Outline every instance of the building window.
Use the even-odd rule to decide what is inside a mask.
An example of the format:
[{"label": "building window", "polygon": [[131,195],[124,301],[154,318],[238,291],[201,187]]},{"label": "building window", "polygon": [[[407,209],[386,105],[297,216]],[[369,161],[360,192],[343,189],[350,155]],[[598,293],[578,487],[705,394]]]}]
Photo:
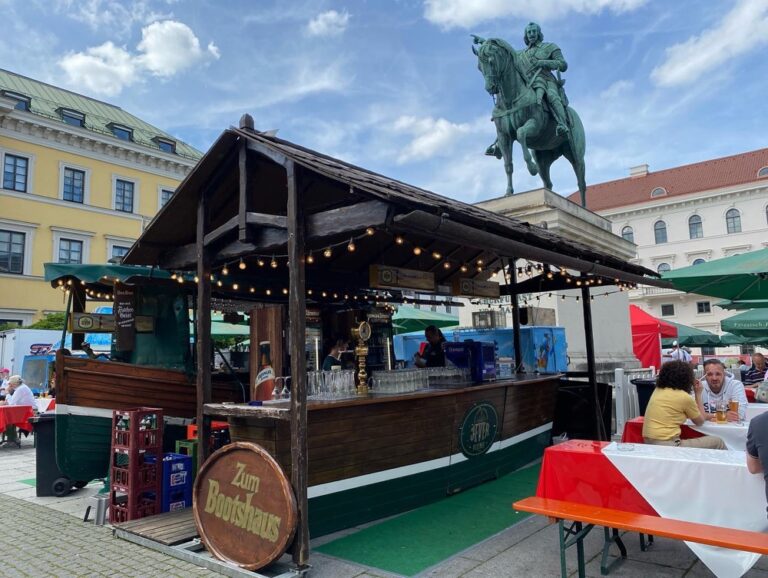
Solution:
[{"label": "building window", "polygon": [[0,230],[0,273],[20,274],[24,274],[25,240],[25,234],[18,232],[6,230]]},{"label": "building window", "polygon": [[702,258],[698,258],[693,261],[692,265],[698,265],[702,264],[706,262],[705,259]]},{"label": "building window", "polygon": [[706,357],[705,358],[716,355],[715,347],[701,347],[702,357]]},{"label": "building window", "polygon": [[63,191],[62,196],[63,200],[79,203],[84,203],[85,179],[85,172],[81,170],[69,168],[64,168],[63,185]]},{"label": "building window", "polygon": [[740,212],[736,209],[731,209],[727,211],[726,216],[727,233],[729,234],[736,233],[740,233],[742,230],[741,225]]},{"label": "building window", "polygon": [[0,327],[10,328],[11,327],[16,327],[20,328],[23,326],[24,322],[18,319],[14,319],[0,318]]},{"label": "building window", "polygon": [[112,245],[111,254],[111,259],[113,259],[117,262],[121,262],[122,258],[128,253],[130,247],[116,245]]},{"label": "building window", "polygon": [[63,238],[59,240],[58,263],[66,263],[81,264],[83,261],[83,241]]},{"label": "building window", "polygon": [[651,192],[651,198],[655,198],[657,197],[664,196],[668,193],[667,192],[664,188],[660,187],[656,187],[658,188],[654,188]]},{"label": "building window", "polygon": [[622,229],[621,234],[622,238],[627,241],[634,243],[634,234],[633,230],[631,226],[626,226]]},{"label": "building window", "polygon": [[689,218],[688,222],[689,228],[689,238],[692,239],[703,238],[703,229],[701,217],[697,215],[694,215]]},{"label": "building window", "polygon": [[161,189],[160,194],[160,208],[162,208],[170,199],[173,196],[174,192],[173,190],[165,189]]},{"label": "building window", "polygon": [[711,306],[709,301],[701,301],[696,303],[697,310],[697,314],[707,314],[711,313]]},{"label": "building window", "polygon": [[654,231],[655,243],[658,244],[667,243],[667,230],[666,225],[664,221],[660,220],[654,224]]},{"label": "building window", "polygon": [[663,262],[659,264],[657,268],[657,272],[661,274],[665,272],[671,271],[671,267],[668,263],[664,262]]},{"label": "building window", "polygon": [[676,315],[675,314],[674,304],[662,304],[661,307],[661,315],[665,317],[668,317]]},{"label": "building window", "polygon": [[85,121],[85,115],[77,111],[72,110],[68,109],[59,109],[60,114],[63,121],[67,124],[72,126],[83,127],[85,126],[84,119]]},{"label": "building window", "polygon": [[31,103],[31,98],[27,96],[17,93],[7,91],[3,91],[3,96],[12,99],[16,101],[14,108],[15,110],[29,111]]},{"label": "building window", "polygon": [[758,172],[758,177],[768,177],[768,166],[764,167],[762,167]]},{"label": "building window", "polygon": [[27,183],[29,159],[27,158],[6,153],[4,162],[3,179],[3,188],[14,191],[27,192]]},{"label": "building window", "polygon": [[132,141],[133,139],[133,131],[131,128],[121,125],[111,123],[107,126],[115,137],[121,140]]},{"label": "building window", "polygon": [[115,184],[115,210],[131,213],[134,211],[134,183],[132,182],[119,179],[116,179]]},{"label": "building window", "polygon": [[153,140],[158,146],[161,151],[171,154],[175,154],[176,150],[176,143],[170,139],[166,139],[158,137],[155,137]]}]

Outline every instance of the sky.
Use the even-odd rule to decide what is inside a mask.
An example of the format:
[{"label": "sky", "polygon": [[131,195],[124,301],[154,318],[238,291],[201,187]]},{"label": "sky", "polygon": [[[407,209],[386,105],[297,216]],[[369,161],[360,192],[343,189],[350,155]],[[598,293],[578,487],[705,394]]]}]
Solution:
[{"label": "sky", "polygon": [[[546,40],[559,45],[568,64],[566,89],[570,103],[584,121],[587,143],[587,184],[627,177],[629,167],[647,163],[651,171],[767,147],[766,82],[768,75],[768,0],[346,0],[132,0],[0,0],[4,23],[0,43],[0,67],[112,103],[204,151],[245,112],[252,114],[258,130],[279,129],[279,137],[466,203],[502,196],[507,184],[502,162],[482,153],[496,137],[490,118],[492,104],[471,49],[471,34],[502,38],[522,50],[524,28],[530,20],[540,23]],[[555,192],[568,195],[576,190],[576,181],[568,161],[560,158],[551,169]],[[527,174],[518,144],[514,147],[516,192],[541,187],[540,180]]]}]

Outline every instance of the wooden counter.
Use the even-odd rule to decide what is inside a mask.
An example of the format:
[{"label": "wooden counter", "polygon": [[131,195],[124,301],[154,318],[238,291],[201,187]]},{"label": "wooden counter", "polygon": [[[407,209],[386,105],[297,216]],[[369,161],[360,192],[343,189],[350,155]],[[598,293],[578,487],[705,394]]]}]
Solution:
[{"label": "wooden counter", "polygon": [[[559,378],[558,374],[524,376],[456,389],[433,389],[404,394],[368,396],[308,402],[308,431],[310,522],[313,536],[319,535],[417,506],[516,469],[539,457],[549,443]],[[260,406],[209,404],[204,407],[205,414],[229,419],[231,441],[251,441],[265,447],[286,471],[290,471],[290,433],[288,401],[279,401]],[[480,449],[467,451],[466,443],[469,438]],[[492,436],[484,440],[478,432],[487,432]]]}]

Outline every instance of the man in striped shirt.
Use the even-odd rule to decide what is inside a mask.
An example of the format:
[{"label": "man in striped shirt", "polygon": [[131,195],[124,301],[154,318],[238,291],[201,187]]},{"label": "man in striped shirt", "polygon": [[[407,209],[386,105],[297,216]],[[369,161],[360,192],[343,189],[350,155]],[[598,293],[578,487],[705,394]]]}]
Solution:
[{"label": "man in striped shirt", "polygon": [[765,380],[766,376],[766,363],[765,356],[761,353],[757,352],[752,355],[752,359],[753,363],[750,369],[747,370],[744,376],[743,383],[746,386],[756,387],[761,382]]}]

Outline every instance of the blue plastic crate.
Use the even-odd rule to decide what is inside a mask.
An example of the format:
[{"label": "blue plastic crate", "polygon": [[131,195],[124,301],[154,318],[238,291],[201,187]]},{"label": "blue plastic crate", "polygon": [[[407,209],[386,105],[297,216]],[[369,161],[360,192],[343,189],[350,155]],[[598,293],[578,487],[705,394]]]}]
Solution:
[{"label": "blue plastic crate", "polygon": [[[192,488],[194,476],[192,456],[183,454],[171,453],[166,453],[163,458],[161,500],[161,512],[167,512],[192,506]],[[151,460],[154,461],[154,455]]]}]

